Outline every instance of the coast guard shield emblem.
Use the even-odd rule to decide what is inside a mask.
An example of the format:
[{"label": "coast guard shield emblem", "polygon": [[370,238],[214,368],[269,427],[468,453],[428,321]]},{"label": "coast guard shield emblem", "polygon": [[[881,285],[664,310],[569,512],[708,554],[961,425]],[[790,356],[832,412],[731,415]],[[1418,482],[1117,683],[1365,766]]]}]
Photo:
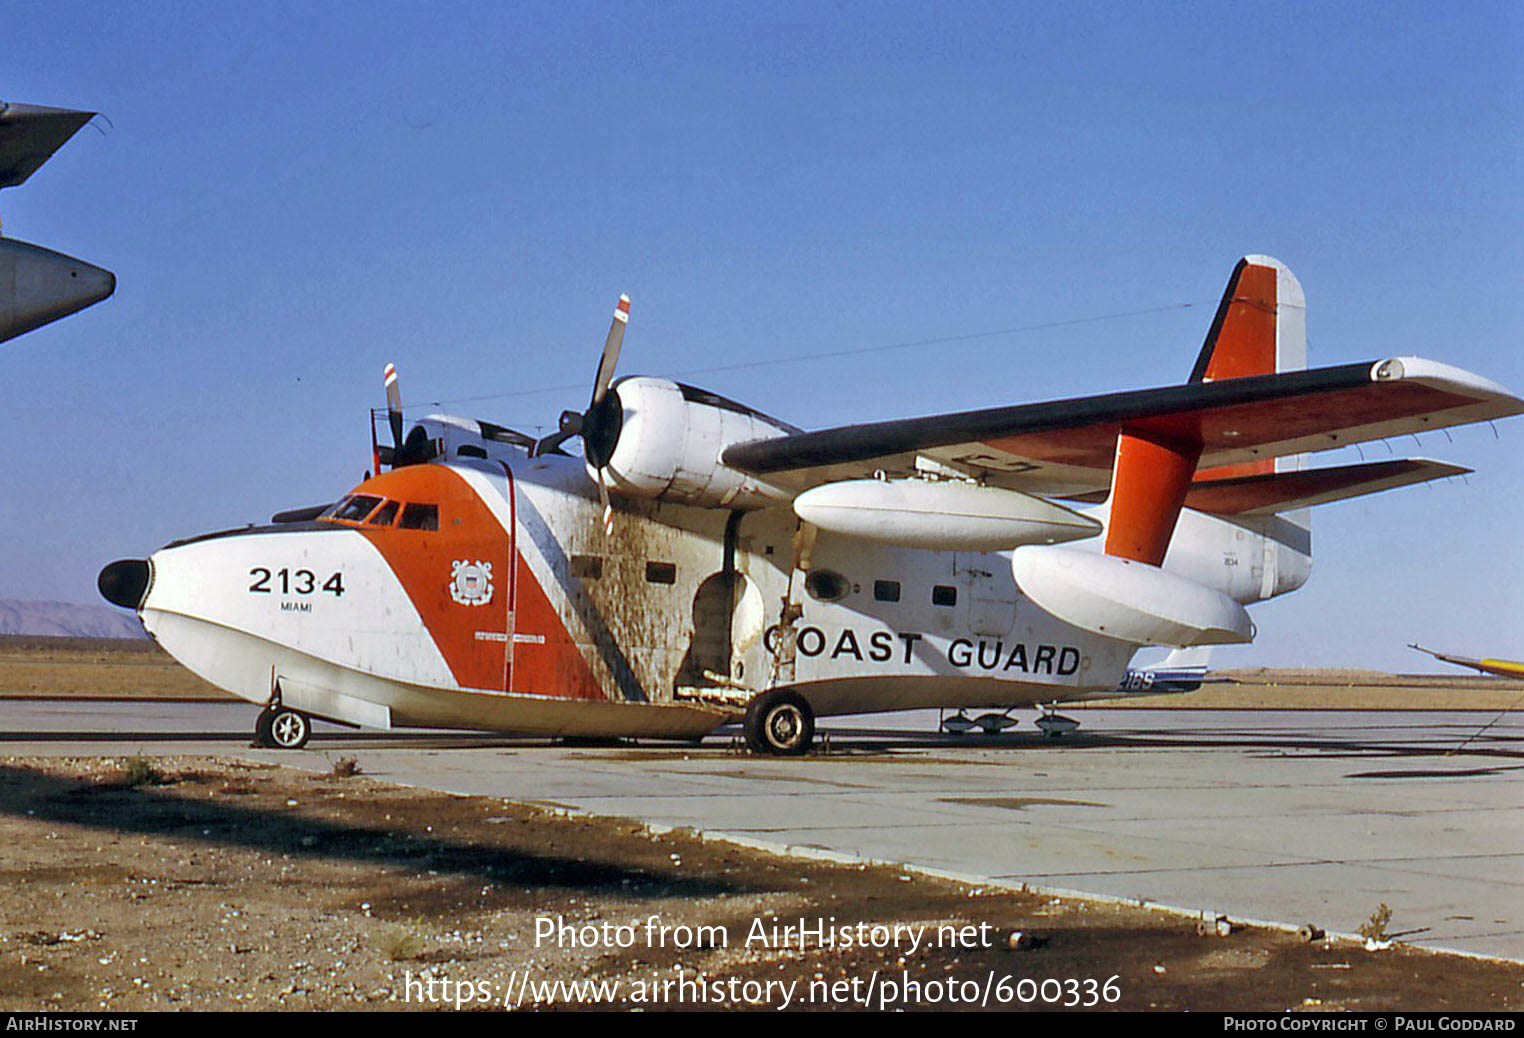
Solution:
[{"label": "coast guard shield emblem", "polygon": [[493,592],[493,586],[491,582],[492,566],[490,562],[459,560],[452,563],[452,577],[450,585],[450,593],[455,602],[464,605],[478,606],[487,604],[491,599]]}]

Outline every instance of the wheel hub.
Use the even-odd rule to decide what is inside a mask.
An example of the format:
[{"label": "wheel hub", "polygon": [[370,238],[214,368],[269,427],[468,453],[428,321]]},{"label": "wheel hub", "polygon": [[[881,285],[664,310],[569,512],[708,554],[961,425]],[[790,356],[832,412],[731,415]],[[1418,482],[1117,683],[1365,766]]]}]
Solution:
[{"label": "wheel hub", "polygon": [[802,726],[798,711],[790,707],[784,707],[775,711],[768,726],[770,733],[777,744],[784,747],[790,746],[797,738]]},{"label": "wheel hub", "polygon": [[303,719],[291,712],[285,712],[277,717],[272,728],[272,732],[277,743],[282,746],[290,746],[298,744],[301,740],[305,726]]}]

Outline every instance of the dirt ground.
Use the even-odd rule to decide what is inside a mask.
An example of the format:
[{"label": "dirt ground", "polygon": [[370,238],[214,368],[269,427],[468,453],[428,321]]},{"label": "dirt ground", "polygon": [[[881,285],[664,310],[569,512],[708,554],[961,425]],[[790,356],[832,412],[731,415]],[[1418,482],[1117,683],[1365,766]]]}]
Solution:
[{"label": "dirt ground", "polygon": [[776,857],[680,833],[656,835],[631,822],[563,817],[496,799],[454,796],[390,786],[359,775],[315,774],[247,762],[204,758],[90,760],[9,758],[0,763],[0,1010],[335,1009],[573,1008],[594,1004],[630,1008],[1050,1008],[1067,1003],[1102,1009],[1228,1010],[1516,1010],[1524,1007],[1524,967],[1443,956],[1399,946],[1383,950],[1252,929],[1205,937],[1192,920],[1134,909],[969,888],[893,869],[830,865]]}]

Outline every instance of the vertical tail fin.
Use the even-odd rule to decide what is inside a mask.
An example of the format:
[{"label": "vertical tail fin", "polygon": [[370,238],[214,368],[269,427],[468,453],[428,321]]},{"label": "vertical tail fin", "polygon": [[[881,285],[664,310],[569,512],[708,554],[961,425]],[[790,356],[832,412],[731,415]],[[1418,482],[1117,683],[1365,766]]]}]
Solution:
[{"label": "vertical tail fin", "polygon": [[1189,381],[1196,383],[1306,369],[1305,299],[1300,284],[1288,267],[1271,257],[1253,255],[1242,258],[1233,270]]},{"label": "vertical tail fin", "polygon": [[[1191,375],[1190,382],[1207,382],[1300,370],[1307,367],[1306,300],[1299,281],[1286,265],[1271,257],[1250,254],[1239,261],[1229,279],[1211,327]],[[1299,587],[1308,578],[1311,562],[1311,510],[1303,508],[1249,520],[1245,524],[1262,538],[1262,547],[1251,567],[1260,574],[1260,598],[1268,598]],[[1196,474],[1196,483],[1277,472],[1300,471],[1304,466],[1305,454],[1204,470]]]},{"label": "vertical tail fin", "polygon": [[[1300,370],[1307,367],[1306,304],[1301,285],[1290,269],[1276,259],[1252,254],[1241,259],[1232,272],[1212,324],[1189,379],[1192,384]],[[1203,471],[1202,480],[1227,478],[1281,471],[1299,471],[1303,466],[1299,455]]]},{"label": "vertical tail fin", "polygon": [[[1273,258],[1252,254],[1241,259],[1234,268],[1189,381],[1197,383],[1265,375],[1306,368],[1305,300],[1299,283],[1288,267]],[[1200,444],[1169,441],[1124,427],[1119,436],[1110,499],[1105,553],[1157,566],[1163,562],[1191,482],[1301,469],[1300,457],[1270,459],[1197,472]],[[1288,519],[1306,529],[1306,513]]]}]

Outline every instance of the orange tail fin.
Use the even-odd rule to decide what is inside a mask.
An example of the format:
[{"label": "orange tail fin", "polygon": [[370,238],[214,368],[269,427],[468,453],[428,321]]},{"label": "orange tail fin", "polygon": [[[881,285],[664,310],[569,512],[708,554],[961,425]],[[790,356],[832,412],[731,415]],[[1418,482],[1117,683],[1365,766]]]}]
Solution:
[{"label": "orange tail fin", "polygon": [[[1118,436],[1105,553],[1157,566],[1162,564],[1191,482],[1272,473],[1280,466],[1293,470],[1299,467],[1297,458],[1259,461],[1196,473],[1201,447],[1187,436],[1167,438],[1125,427]],[[1199,383],[1301,370],[1306,367],[1305,302],[1298,280],[1284,264],[1266,256],[1250,255],[1240,260],[1233,270],[1189,381]]]}]

